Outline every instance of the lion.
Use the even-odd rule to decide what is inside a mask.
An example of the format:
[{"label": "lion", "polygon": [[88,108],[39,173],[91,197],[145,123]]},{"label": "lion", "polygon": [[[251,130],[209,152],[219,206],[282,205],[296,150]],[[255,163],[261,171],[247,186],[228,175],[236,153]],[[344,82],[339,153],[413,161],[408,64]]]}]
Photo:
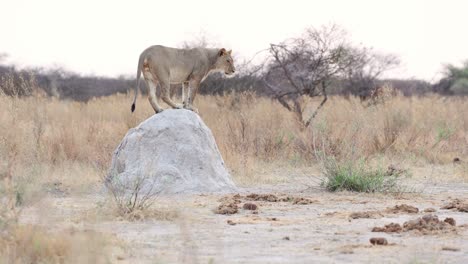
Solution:
[{"label": "lion", "polygon": [[[185,108],[198,113],[198,110],[192,105],[201,82],[212,72],[220,71],[232,76],[235,72],[235,68],[232,56],[231,57],[232,50],[226,51],[226,48],[214,49],[204,48],[182,49],[167,47],[159,45],[155,45],[148,48],[142,52],[139,58],[137,72],[137,83],[135,89],[135,96],[131,108],[131,112],[135,111],[137,95],[139,87],[141,74],[142,72],[148,88],[148,99],[156,114],[164,110],[158,103],[156,92],[156,87],[159,82],[161,89],[161,97],[163,101],[173,108],[178,109]],[[183,104],[178,104],[172,101],[170,97],[170,84],[182,84],[182,98]]]}]

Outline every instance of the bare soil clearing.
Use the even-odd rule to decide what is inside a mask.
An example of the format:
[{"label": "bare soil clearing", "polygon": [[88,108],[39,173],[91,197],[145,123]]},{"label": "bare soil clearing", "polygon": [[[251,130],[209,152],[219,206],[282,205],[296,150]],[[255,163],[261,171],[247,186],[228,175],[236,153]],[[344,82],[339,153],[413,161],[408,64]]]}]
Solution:
[{"label": "bare soil clearing", "polygon": [[[325,191],[317,185],[302,185],[308,179],[296,180],[292,182],[244,188],[240,188],[240,194],[222,195],[208,195],[166,196],[159,198],[155,210],[176,212],[172,218],[144,218],[138,221],[128,221],[107,215],[106,210],[100,206],[106,199],[102,196],[90,194],[77,196],[51,194],[39,204],[23,211],[21,222],[46,225],[53,230],[63,230],[70,227],[95,231],[115,236],[122,242],[124,250],[116,250],[111,259],[112,263],[212,263],[272,263],[369,263],[377,259],[385,263],[429,262],[440,263],[468,263],[468,213],[456,209],[444,209],[448,203],[462,204],[468,200],[468,184],[419,184],[415,192],[392,195],[343,192],[331,193]],[[373,227],[383,227],[392,223],[398,224],[402,230],[412,228],[408,232],[380,233],[372,232]],[[443,228],[437,232],[420,226],[429,223],[435,228]],[[430,208],[436,212],[423,212]],[[429,214],[439,218],[427,218]]]}]

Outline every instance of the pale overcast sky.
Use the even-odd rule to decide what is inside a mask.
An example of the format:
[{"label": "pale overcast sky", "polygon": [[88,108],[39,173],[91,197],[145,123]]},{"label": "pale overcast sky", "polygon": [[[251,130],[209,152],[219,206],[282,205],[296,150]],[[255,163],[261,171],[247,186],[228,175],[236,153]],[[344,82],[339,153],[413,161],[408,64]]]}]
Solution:
[{"label": "pale overcast sky", "polygon": [[399,55],[403,63],[401,69],[391,74],[396,77],[408,78],[415,77],[432,81],[437,78],[443,63],[459,63],[468,58],[468,0],[389,0],[385,1],[373,0],[296,0],[272,1],[236,0],[232,1],[210,0],[179,1],[175,0],[140,0],[131,1],[109,0],[0,0],[0,52],[9,54],[6,62],[21,66],[63,66],[67,69],[81,73],[110,76],[135,74],[138,57],[142,50],[151,45],[158,44],[179,47],[182,42],[193,39],[199,32],[205,32],[213,41],[233,50],[237,56],[248,58],[258,51],[286,38],[298,36],[306,27],[332,23],[340,25],[348,31],[352,41],[372,47],[376,50]]}]

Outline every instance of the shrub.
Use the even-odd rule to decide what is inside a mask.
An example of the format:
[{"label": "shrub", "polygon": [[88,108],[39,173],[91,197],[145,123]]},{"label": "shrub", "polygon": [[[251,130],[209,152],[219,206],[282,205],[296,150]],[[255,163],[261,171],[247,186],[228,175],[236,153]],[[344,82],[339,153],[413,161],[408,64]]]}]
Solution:
[{"label": "shrub", "polygon": [[151,174],[147,173],[143,173],[133,179],[121,179],[112,173],[110,173],[105,180],[106,186],[114,199],[118,212],[122,216],[127,216],[139,211],[144,211],[154,203],[158,196],[161,190],[158,190]]},{"label": "shrub", "polygon": [[322,185],[329,191],[341,191],[343,190],[359,192],[393,192],[399,190],[399,184],[398,180],[401,175],[401,171],[387,171],[381,168],[382,167],[373,168],[365,164],[363,159],[355,160],[338,161],[334,158],[327,158],[323,165],[325,178],[322,182]]}]

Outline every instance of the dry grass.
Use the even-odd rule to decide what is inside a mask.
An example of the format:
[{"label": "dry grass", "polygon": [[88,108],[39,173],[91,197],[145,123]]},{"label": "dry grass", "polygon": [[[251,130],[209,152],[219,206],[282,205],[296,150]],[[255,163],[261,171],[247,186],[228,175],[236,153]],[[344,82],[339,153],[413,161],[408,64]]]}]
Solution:
[{"label": "dry grass", "polygon": [[[404,160],[417,164],[449,164],[457,156],[461,161],[453,169],[459,177],[467,178],[468,139],[468,99],[433,96],[420,98],[395,97],[382,104],[366,107],[356,99],[331,98],[309,128],[305,129],[294,119],[294,115],[283,108],[277,102],[246,93],[221,96],[200,96],[197,103],[202,117],[212,130],[227,165],[238,183],[248,184],[275,181],[263,171],[273,167],[287,171],[293,168],[309,166],[320,162],[319,156],[331,156],[339,160],[346,160],[353,156],[367,161],[384,157],[391,160]],[[0,178],[1,204],[0,219],[0,257],[10,263],[36,262],[43,263],[65,263],[79,255],[85,258],[83,263],[95,263],[102,260],[92,251],[105,245],[104,240],[96,239],[96,234],[79,232],[51,233],[43,228],[18,225],[16,221],[21,207],[39,200],[49,186],[56,186],[73,193],[80,193],[94,186],[102,186],[101,179],[106,173],[114,150],[127,131],[152,115],[153,111],[145,98],[139,98],[136,113],[130,114],[131,95],[116,95],[83,103],[65,101],[37,96],[20,98],[0,95]],[[129,216],[133,220],[150,218],[175,219],[178,215],[173,211],[156,211],[137,212]],[[318,103],[311,100],[309,110]],[[86,254],[79,253],[80,246]],[[89,243],[81,243],[88,240],[97,242]]]},{"label": "dry grass", "polygon": [[[201,96],[197,102],[203,119],[212,130],[226,163],[236,177],[244,177],[252,174],[260,164],[267,162],[295,166],[314,163],[317,150],[341,159],[351,154],[366,158],[382,155],[415,161],[441,164],[450,163],[456,157],[466,162],[468,154],[468,100],[464,98],[446,98],[437,96],[418,98],[396,97],[384,104],[368,107],[363,106],[357,99],[346,100],[339,97],[333,98],[327,103],[310,128],[304,130],[294,119],[294,115],[274,101],[249,94],[234,94],[223,96]],[[117,95],[83,103],[36,97],[22,98],[0,97],[0,104],[3,109],[0,113],[0,157],[4,157],[0,162],[0,173],[4,174],[8,165],[17,182],[61,182],[65,187],[77,191],[97,182],[106,171],[113,151],[129,128],[133,127],[154,113],[145,99],[139,97],[137,111],[132,115],[129,110],[130,96]]]},{"label": "dry grass", "polygon": [[29,225],[24,226],[16,225],[7,230],[3,230],[3,234],[0,237],[0,263],[109,263],[109,255],[105,248],[106,242],[102,235],[89,231],[88,232],[68,230],[59,232],[49,232],[43,228]]}]

